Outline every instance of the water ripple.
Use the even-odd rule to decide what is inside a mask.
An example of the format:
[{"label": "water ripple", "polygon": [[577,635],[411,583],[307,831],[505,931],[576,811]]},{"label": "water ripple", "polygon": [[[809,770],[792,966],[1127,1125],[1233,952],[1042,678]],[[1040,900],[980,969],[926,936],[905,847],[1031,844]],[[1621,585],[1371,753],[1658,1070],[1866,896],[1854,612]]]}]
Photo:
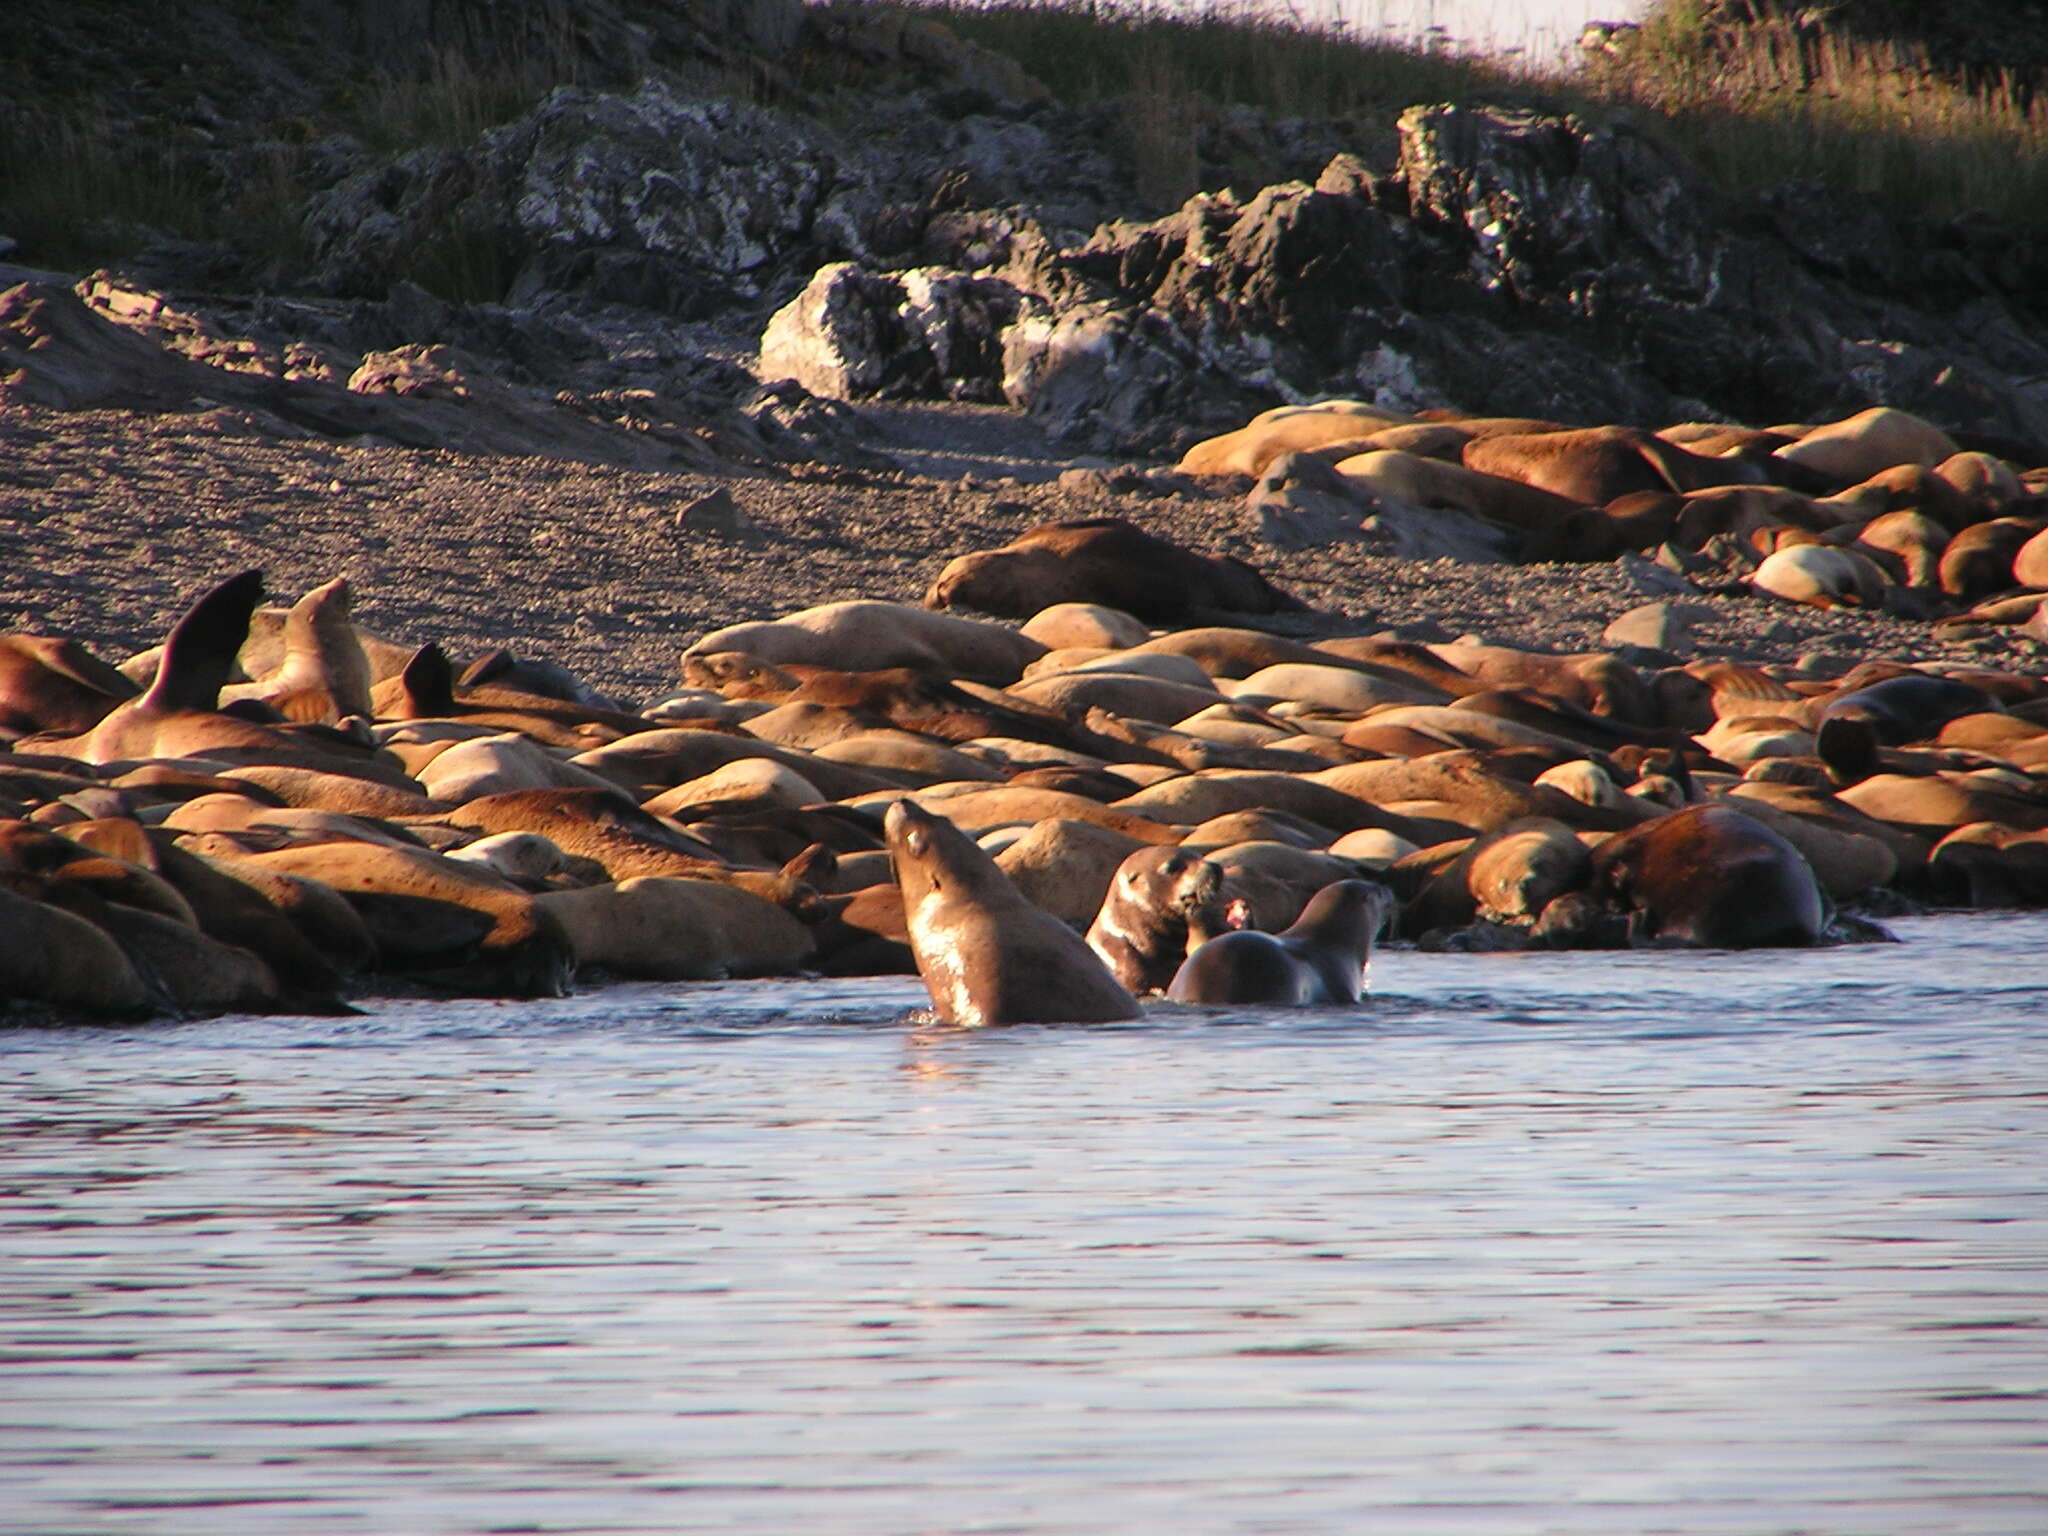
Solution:
[{"label": "water ripple", "polygon": [[535,1004],[394,1002],[356,1019],[227,1019],[160,1029],[12,1030],[0,1046],[0,1530],[81,1532],[718,1531],[1398,1531],[2034,1533],[2048,1508],[2041,1430],[2048,1380],[2048,918],[1908,919],[1900,946],[1769,955],[1381,956],[1369,1006],[1346,1014],[1156,1007],[1133,1026],[959,1032],[916,1022],[912,980],[634,986]]}]

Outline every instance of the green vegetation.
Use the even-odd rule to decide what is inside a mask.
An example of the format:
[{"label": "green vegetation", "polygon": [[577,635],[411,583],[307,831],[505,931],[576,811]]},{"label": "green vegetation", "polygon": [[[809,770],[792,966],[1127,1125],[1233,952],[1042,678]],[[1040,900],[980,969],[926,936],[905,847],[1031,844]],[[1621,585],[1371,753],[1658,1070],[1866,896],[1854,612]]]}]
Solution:
[{"label": "green vegetation", "polygon": [[[87,267],[118,260],[161,238],[227,242],[259,280],[288,270],[297,254],[299,209],[309,191],[309,164],[320,140],[343,134],[382,155],[431,145],[460,146],[530,110],[552,87],[577,81],[581,63],[571,35],[557,26],[530,40],[465,49],[439,48],[370,72],[294,33],[266,38],[266,43],[306,68],[295,112],[275,118],[235,116],[232,97],[215,85],[223,117],[208,128],[187,121],[181,93],[157,93],[138,105],[119,83],[74,88],[39,100],[26,88],[0,96],[0,232],[18,241],[22,259],[59,268]],[[426,261],[419,281],[456,301],[503,295],[503,254],[452,230]],[[274,30],[289,33],[290,12],[261,13]]]},{"label": "green vegetation", "polygon": [[140,149],[120,143],[101,113],[82,112],[45,118],[0,118],[0,232],[13,237],[31,259],[57,266],[85,265],[133,249],[140,229],[162,230],[189,238],[206,238],[213,224],[210,200],[203,196],[196,161],[173,144]]},{"label": "green vegetation", "polygon": [[1661,124],[1668,140],[1725,186],[1742,188],[1805,179],[1869,195],[1902,213],[1942,218],[1976,210],[2017,226],[2040,225],[2048,218],[2048,109],[2012,74],[1993,75],[1973,87],[1935,69],[1916,46],[1865,39],[1773,11],[1738,29],[1716,24],[1705,0],[1667,0],[1652,10],[1634,44],[1587,67],[1581,88],[1598,100],[1635,106]]},{"label": "green vegetation", "polygon": [[1403,105],[1445,99],[1527,101],[1568,108],[1598,119],[1624,108],[1723,185],[1738,190],[1808,178],[1871,195],[1901,213],[1939,219],[1974,210],[2021,227],[2048,222],[2048,109],[2010,75],[1967,85],[1936,71],[1916,47],[1856,38],[1753,2],[1739,24],[1709,0],[1666,0],[1609,52],[1555,65],[1523,57],[1488,58],[1447,48],[1417,50],[1303,20],[1291,10],[1248,3],[1189,14],[1149,0],[929,0],[913,8],[943,21],[967,40],[1012,56],[1065,102],[1123,101],[1130,157],[1154,197],[1189,189],[1198,127],[1223,103],[1244,102],[1278,114],[1389,122]]}]

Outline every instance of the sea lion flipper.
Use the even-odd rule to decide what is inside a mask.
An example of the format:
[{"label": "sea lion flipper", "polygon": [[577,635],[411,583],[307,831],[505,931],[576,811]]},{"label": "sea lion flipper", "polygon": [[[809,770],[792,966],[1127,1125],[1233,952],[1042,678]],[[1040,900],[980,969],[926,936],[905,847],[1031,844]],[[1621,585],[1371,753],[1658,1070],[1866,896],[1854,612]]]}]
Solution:
[{"label": "sea lion flipper", "polygon": [[407,706],[406,718],[416,719],[446,717],[455,711],[453,668],[448,658],[437,642],[430,642],[417,649],[402,671],[401,680]]},{"label": "sea lion flipper", "polygon": [[138,703],[143,710],[160,713],[214,710],[236,664],[237,655],[247,636],[251,617],[263,597],[263,571],[247,570],[217,585],[194,602],[168,635],[154,682]]}]

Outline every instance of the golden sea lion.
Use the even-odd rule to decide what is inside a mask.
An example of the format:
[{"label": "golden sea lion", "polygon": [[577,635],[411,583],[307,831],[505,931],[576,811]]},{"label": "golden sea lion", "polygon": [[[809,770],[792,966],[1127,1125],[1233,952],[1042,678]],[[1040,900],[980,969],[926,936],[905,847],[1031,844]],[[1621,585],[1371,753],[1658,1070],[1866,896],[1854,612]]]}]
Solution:
[{"label": "golden sea lion", "polygon": [[255,699],[273,705],[287,720],[332,723],[348,715],[371,715],[371,667],[350,617],[351,593],[346,577],[337,577],[307,592],[289,610],[282,633],[283,651],[279,666],[270,674],[246,684],[232,684],[222,689],[219,700]]},{"label": "golden sea lion", "polygon": [[1356,402],[1333,402],[1326,406],[1281,407],[1253,419],[1246,427],[1196,443],[1185,452],[1177,467],[1185,473],[1212,475],[1239,474],[1257,478],[1276,459],[1290,452],[1315,450],[1331,443],[1362,438],[1379,428],[1401,424],[1405,418]]},{"label": "golden sea lion", "polygon": [[[1044,654],[1048,647],[1008,627],[927,611],[947,604],[927,600],[926,608],[869,600],[835,602],[794,612],[773,621],[737,624],[711,632],[685,650],[684,659],[721,651],[742,651],[777,666],[797,663],[857,672],[912,668],[1001,685],[1015,681],[1029,663]],[[1007,616],[1022,618],[1034,614],[1056,599],[1048,598]]]},{"label": "golden sea lion", "polygon": [[911,949],[939,1020],[966,1027],[1028,1022],[1104,1022],[1137,1017],[1137,1002],[1072,929],[1029,903],[987,855],[951,824],[905,800],[890,807],[883,827],[895,863]]},{"label": "golden sea lion", "polygon": [[1773,459],[1828,476],[1844,487],[1857,484],[1898,464],[1936,465],[1957,454],[1957,446],[1947,434],[1917,416],[1887,407],[1872,407],[1844,419],[1812,428],[1792,443],[1775,451]]}]

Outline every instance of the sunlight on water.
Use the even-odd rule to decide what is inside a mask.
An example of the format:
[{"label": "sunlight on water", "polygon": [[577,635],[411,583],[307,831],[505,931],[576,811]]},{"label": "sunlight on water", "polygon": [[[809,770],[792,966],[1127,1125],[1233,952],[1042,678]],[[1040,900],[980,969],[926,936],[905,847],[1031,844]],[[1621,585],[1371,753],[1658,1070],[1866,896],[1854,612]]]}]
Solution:
[{"label": "sunlight on water", "polygon": [[628,987],[537,1005],[386,1003],[370,1016],[0,1034],[0,1529],[62,1532],[819,1531],[2039,1532],[2048,1518],[2048,1160],[2048,916],[1911,920],[1905,944],[1785,955],[1381,956],[1371,1005],[1349,1015],[1156,1009],[1141,1025],[955,1033],[910,1027],[914,981]]}]

